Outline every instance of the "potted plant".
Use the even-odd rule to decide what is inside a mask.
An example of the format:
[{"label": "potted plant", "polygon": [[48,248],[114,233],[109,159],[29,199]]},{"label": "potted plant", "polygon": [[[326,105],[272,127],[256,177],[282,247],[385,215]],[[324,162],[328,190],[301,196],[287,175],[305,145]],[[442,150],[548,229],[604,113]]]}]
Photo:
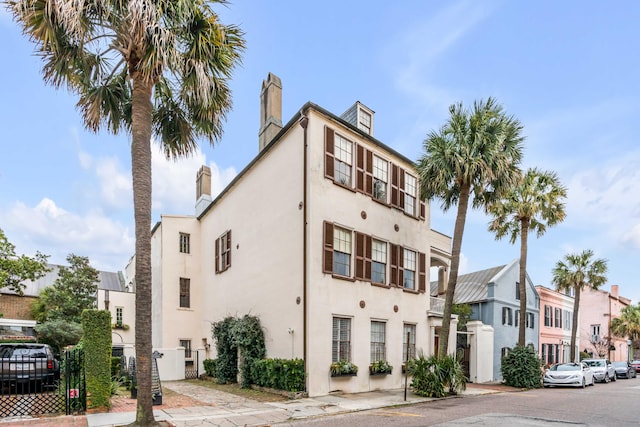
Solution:
[{"label": "potted plant", "polygon": [[340,361],[334,362],[330,365],[330,372],[332,377],[347,376],[356,376],[358,371],[358,367],[354,364],[350,362],[346,361]]},{"label": "potted plant", "polygon": [[374,376],[377,375],[387,375],[392,373],[393,367],[385,360],[379,360],[372,363],[369,367],[370,375]]}]

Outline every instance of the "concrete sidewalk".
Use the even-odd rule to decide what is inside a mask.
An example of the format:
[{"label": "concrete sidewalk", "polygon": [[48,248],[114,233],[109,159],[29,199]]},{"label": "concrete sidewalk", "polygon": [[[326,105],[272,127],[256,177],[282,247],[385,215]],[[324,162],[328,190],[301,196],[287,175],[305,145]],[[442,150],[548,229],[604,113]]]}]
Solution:
[{"label": "concrete sidewalk", "polygon": [[[387,391],[380,391],[352,394],[333,394],[326,396],[277,402],[262,403],[217,391],[212,396],[211,389],[181,382],[166,382],[162,386],[206,403],[215,403],[215,406],[202,406],[168,409],[153,411],[157,421],[165,420],[177,427],[196,426],[200,425],[225,427],[242,426],[264,426],[292,420],[387,407],[407,405],[428,401],[434,399],[417,396],[408,390],[406,401],[403,389]],[[107,413],[87,414],[87,427],[108,427],[124,425],[135,421],[135,412],[122,412],[118,413]],[[485,385],[469,384],[461,396],[469,396],[517,390],[512,388],[495,385]]]}]

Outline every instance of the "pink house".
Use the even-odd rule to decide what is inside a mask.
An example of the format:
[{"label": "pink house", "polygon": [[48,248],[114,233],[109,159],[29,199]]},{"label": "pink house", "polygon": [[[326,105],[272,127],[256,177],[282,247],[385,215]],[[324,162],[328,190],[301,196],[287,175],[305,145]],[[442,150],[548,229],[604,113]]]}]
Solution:
[{"label": "pink house", "polygon": [[588,290],[581,293],[580,308],[580,327],[579,331],[581,342],[580,350],[590,353],[597,357],[606,357],[613,361],[626,361],[630,356],[630,348],[627,344],[627,338],[612,337],[610,333],[611,320],[620,316],[622,308],[631,305],[631,299],[619,296],[619,285],[612,285],[610,292],[602,290]]},{"label": "pink house", "polygon": [[[570,351],[571,333],[573,317],[574,298],[570,296],[543,286],[535,286],[540,298],[540,304],[539,329],[540,333],[539,342],[539,354],[544,364],[551,365],[570,361]],[[578,330],[576,341],[576,348],[580,350],[580,334]],[[575,354],[580,354],[577,350]]]}]

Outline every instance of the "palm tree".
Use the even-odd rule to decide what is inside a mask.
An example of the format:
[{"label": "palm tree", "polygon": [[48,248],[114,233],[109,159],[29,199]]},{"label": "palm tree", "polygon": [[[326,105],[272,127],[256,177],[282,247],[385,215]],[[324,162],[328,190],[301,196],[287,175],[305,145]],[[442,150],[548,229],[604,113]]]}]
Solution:
[{"label": "palm tree", "polygon": [[586,289],[598,290],[606,281],[607,265],[607,260],[603,259],[593,259],[594,254],[592,250],[585,250],[579,254],[566,254],[563,260],[558,261],[552,271],[552,283],[556,285],[556,290],[569,294],[574,292],[574,302],[571,339],[570,361],[576,361],[576,338],[578,326],[578,313],[580,302],[580,293]]},{"label": "palm tree", "polygon": [[622,308],[620,317],[611,319],[610,331],[612,335],[623,338],[626,338],[632,341],[632,346],[637,349],[640,339],[640,303],[637,305],[632,305]]},{"label": "palm tree", "polygon": [[[223,121],[231,107],[231,97],[228,82],[244,48],[243,34],[238,27],[223,25],[209,3],[198,0],[38,0],[8,0],[9,8],[25,34],[36,46],[36,53],[42,58],[44,81],[56,87],[63,86],[79,96],[78,107],[87,128],[95,132],[105,128],[112,133],[129,132],[132,138],[131,150],[136,245],[136,344],[138,393],[137,424],[154,425],[151,389],[151,267],[150,263],[151,197],[151,135],[159,141],[166,156],[175,159],[192,153],[197,146],[197,139],[204,136],[212,145],[221,137]],[[213,3],[226,3],[222,0]]]},{"label": "palm tree", "polygon": [[506,115],[502,107],[491,97],[485,101],[475,101],[472,110],[465,109],[460,102],[449,107],[450,116],[446,124],[438,131],[431,131],[424,142],[424,153],[416,164],[420,177],[421,196],[429,201],[437,197],[442,200],[441,208],[445,211],[457,204],[457,209],[452,246],[452,255],[450,276],[447,289],[439,345],[439,355],[443,357],[447,353],[452,309],[458,274],[462,240],[469,201],[473,197],[472,204],[474,208],[485,207],[490,203],[502,197],[516,182],[521,172],[519,166],[522,156],[523,136],[521,136],[522,126],[516,118]]},{"label": "palm tree", "polygon": [[487,210],[493,218],[489,225],[489,230],[495,233],[496,240],[509,235],[511,245],[520,237],[519,293],[520,297],[519,332],[518,345],[525,346],[526,318],[526,273],[529,232],[535,231],[538,238],[546,232],[548,226],[553,226],[563,221],[566,216],[564,202],[567,196],[566,188],[562,186],[556,173],[534,169],[528,170],[515,187],[502,199],[490,205]]}]

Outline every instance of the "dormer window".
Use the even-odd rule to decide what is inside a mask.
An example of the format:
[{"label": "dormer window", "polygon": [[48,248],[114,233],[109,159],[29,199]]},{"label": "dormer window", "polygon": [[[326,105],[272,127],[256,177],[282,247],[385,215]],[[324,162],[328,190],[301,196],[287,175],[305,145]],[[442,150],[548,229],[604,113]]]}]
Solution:
[{"label": "dormer window", "polygon": [[364,131],[368,134],[371,135],[371,114],[366,111],[362,109],[359,109],[358,114],[358,128]]}]

